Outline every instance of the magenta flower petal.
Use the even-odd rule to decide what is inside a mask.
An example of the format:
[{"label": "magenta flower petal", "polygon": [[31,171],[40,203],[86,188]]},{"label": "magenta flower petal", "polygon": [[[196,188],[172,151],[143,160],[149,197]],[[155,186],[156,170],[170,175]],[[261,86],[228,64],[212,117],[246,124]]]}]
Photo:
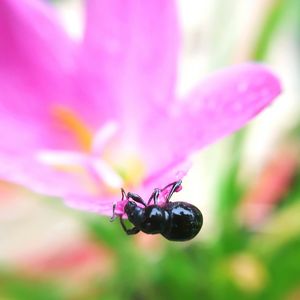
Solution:
[{"label": "magenta flower petal", "polygon": [[204,146],[213,142],[217,139],[229,134],[243,126],[273,101],[281,92],[281,88],[279,80],[266,68],[257,64],[244,64],[217,73],[206,80],[186,99],[187,103],[178,106],[179,114],[174,121],[179,125],[178,129],[182,128],[181,132],[177,131],[178,135],[177,137],[181,142],[181,151],[187,153],[187,146],[190,152],[193,149],[199,149]]},{"label": "magenta flower petal", "polygon": [[[170,108],[170,118],[158,123],[154,121],[146,132],[145,128],[141,134],[147,133],[143,141],[143,153],[147,154],[147,160],[149,163],[150,174],[154,172],[153,176],[164,166],[171,166],[182,161],[191,153],[240,128],[244,125],[263,109],[273,101],[276,96],[280,93],[281,89],[278,79],[269,71],[263,66],[256,64],[244,64],[218,72],[208,78],[199,85],[185,100],[173,104]],[[163,141],[158,146],[157,141]]]},{"label": "magenta flower petal", "polygon": [[112,216],[112,209],[113,203],[118,202],[116,201],[120,200],[120,195],[116,195],[113,197],[89,196],[85,194],[86,195],[73,194],[69,194],[64,198],[64,202],[69,206],[76,209],[93,212],[101,214],[101,215]]},{"label": "magenta flower petal", "polygon": [[[141,2],[137,1],[127,1],[115,0],[111,1],[95,0],[88,0],[86,8],[86,29],[82,53],[83,71],[93,75],[95,89],[99,91],[100,86],[102,90],[112,88],[113,100],[109,99],[112,110],[117,105],[116,111],[120,113],[126,127],[130,116],[132,124],[135,120],[135,127],[145,117],[152,116],[155,110],[164,108],[167,103],[171,101],[175,91],[174,86],[175,85],[179,44],[179,33],[176,15],[176,9],[174,1],[157,1],[159,0]],[[111,84],[112,80],[114,82],[113,89]],[[133,118],[133,112],[137,112]]]},{"label": "magenta flower petal", "polygon": [[[22,185],[43,194],[62,198],[71,206],[104,214],[111,214],[112,205],[119,197],[121,187],[139,193],[146,198],[155,187],[161,187],[184,176],[187,169],[185,161],[192,152],[241,127],[276,97],[280,91],[278,80],[262,66],[251,64],[236,67],[216,74],[197,87],[185,101],[175,101],[175,83],[179,43],[178,27],[174,1],[120,1],[87,0],[87,14],[85,35],[82,43],[75,44],[61,28],[50,5],[40,0],[1,0],[0,5],[0,91],[0,178]],[[121,203],[117,209],[123,210]]]},{"label": "magenta flower petal", "polygon": [[[51,115],[54,111],[56,102],[60,105],[70,98],[70,74],[74,68],[74,59],[75,45],[67,36],[58,23],[55,15],[50,6],[45,2],[37,0],[28,1],[4,0],[0,2],[0,66],[1,70],[0,79],[1,100],[0,105],[0,115],[3,131],[1,142],[4,148],[24,154],[28,151],[47,145],[66,145],[72,141],[53,129],[58,126]],[[14,137],[11,133],[19,134],[20,138]],[[5,133],[5,128],[9,128],[12,130]]]},{"label": "magenta flower petal", "polygon": [[[54,12],[51,8],[45,1],[35,0],[2,0],[0,3],[0,59],[1,72],[12,79],[12,83],[21,78],[26,85],[27,93],[29,93],[34,89],[35,93],[42,97],[30,110],[27,108],[28,113],[34,111],[42,106],[47,99],[57,96],[58,92],[62,93],[63,98],[67,89],[65,87],[68,83],[65,76],[71,72],[74,68],[74,43],[70,40],[62,29],[57,20]],[[27,105],[26,101],[14,101],[10,99],[6,99],[6,105],[14,105],[14,108],[20,108],[25,109]]]},{"label": "magenta flower petal", "polygon": [[17,155],[25,156],[32,153],[37,150],[50,148],[65,149],[74,149],[78,148],[76,138],[70,134],[64,125],[56,115],[56,109],[55,102],[48,101],[37,93],[34,89],[29,88],[24,81],[15,74],[11,76],[5,72],[0,74],[0,88],[2,95],[0,103],[0,118],[1,122],[0,131],[1,136],[0,143],[0,149],[13,152]]},{"label": "magenta flower petal", "polygon": [[[100,83],[99,76],[90,72],[86,69],[82,70],[79,55],[79,46],[67,34],[62,27],[51,4],[40,0],[0,0],[0,66],[1,70],[0,79],[0,88],[2,95],[0,106],[17,114],[27,123],[37,122],[34,127],[44,127],[45,135],[49,135],[54,131],[53,138],[58,134],[55,130],[59,126],[53,119],[53,112],[57,112],[57,107],[65,109],[79,116],[91,130],[95,130],[107,121],[118,116],[120,104],[114,94],[117,84],[113,84],[113,80],[104,86],[101,81],[108,81],[102,75]],[[61,141],[53,141],[54,144],[59,144],[65,140],[66,136],[57,138]],[[87,62],[91,67],[95,63],[91,57]],[[98,66],[97,70],[98,75],[103,68]]]},{"label": "magenta flower petal", "polygon": [[[83,84],[88,80],[92,81],[92,77],[85,73],[85,81],[81,82],[76,74],[78,73],[77,60],[77,46],[67,35],[61,27],[51,6],[44,1],[36,0],[29,1],[3,0],[0,4],[0,88],[1,92],[0,111],[0,118],[2,123],[1,138],[0,144],[2,148],[24,155],[28,152],[43,148],[66,149],[78,149],[78,135],[86,135],[97,130],[101,123],[105,121],[103,108],[107,106],[110,111],[109,120],[114,115],[108,101],[99,101],[99,93],[94,91],[87,92],[89,86]],[[71,126],[76,127],[77,137],[69,133]],[[100,96],[107,100],[109,98],[103,90]],[[22,134],[17,140],[11,132]],[[11,128],[10,132],[5,128]]]},{"label": "magenta flower petal", "polygon": [[46,195],[51,196],[61,197],[62,195],[66,195],[75,190],[78,194],[85,195],[89,193],[89,186],[84,184],[83,178],[73,173],[66,173],[57,169],[47,167],[30,158],[25,159],[17,157],[14,155],[1,153],[0,158],[0,177],[16,184],[20,184],[29,188],[36,192]]}]

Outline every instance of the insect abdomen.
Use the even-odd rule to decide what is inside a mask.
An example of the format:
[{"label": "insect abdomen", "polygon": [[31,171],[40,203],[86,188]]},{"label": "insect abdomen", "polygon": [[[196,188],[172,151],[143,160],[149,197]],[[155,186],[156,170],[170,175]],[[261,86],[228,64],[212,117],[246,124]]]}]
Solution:
[{"label": "insect abdomen", "polygon": [[202,214],[198,208],[188,203],[184,202],[168,202],[164,208],[169,212],[170,219],[169,224],[161,234],[169,240],[174,241],[184,241],[189,240],[196,236],[200,230],[202,226],[203,222],[203,218]]}]

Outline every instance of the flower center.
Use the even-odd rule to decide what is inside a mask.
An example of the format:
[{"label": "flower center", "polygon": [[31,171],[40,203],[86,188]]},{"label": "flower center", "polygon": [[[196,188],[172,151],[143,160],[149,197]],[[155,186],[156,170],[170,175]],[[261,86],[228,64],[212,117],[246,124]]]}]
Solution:
[{"label": "flower center", "polygon": [[141,183],[145,173],[145,165],[138,155],[132,153],[132,151],[123,151],[116,136],[118,129],[118,123],[111,121],[103,125],[95,134],[73,110],[63,106],[55,106],[53,110],[53,115],[56,122],[65,129],[76,139],[82,151],[46,150],[38,153],[38,159],[42,162],[65,172],[81,174],[84,178],[89,177],[96,187],[93,191],[99,191],[111,194],[115,194],[120,192],[120,188],[131,189]]},{"label": "flower center", "polygon": [[108,158],[107,160],[121,177],[124,181],[124,185],[123,188],[127,190],[133,189],[134,187],[140,185],[145,174],[145,165],[138,155],[134,155],[133,153],[128,153],[122,155],[119,160],[117,160],[113,161],[112,158]]}]

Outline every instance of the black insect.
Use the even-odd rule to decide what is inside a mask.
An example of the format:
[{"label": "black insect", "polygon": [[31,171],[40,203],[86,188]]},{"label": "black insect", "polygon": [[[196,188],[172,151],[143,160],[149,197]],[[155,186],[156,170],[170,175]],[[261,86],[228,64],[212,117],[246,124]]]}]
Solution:
[{"label": "black insect", "polygon": [[[147,203],[138,195],[130,192],[127,193],[121,188],[122,196],[122,200],[129,200],[125,206],[124,210],[128,217],[128,220],[135,226],[130,229],[126,228],[121,214],[120,218],[120,223],[125,232],[129,235],[137,234],[140,231],[150,234],[162,234],[167,239],[173,241],[186,241],[195,237],[201,229],[203,222],[203,216],[199,209],[193,205],[185,202],[169,202],[174,192],[180,191],[182,182],[180,179],[179,181],[172,183],[161,189],[154,189]],[[166,192],[168,189],[169,191],[165,196],[165,203],[162,205],[158,205],[158,202],[160,194]],[[112,220],[115,218],[115,206],[114,204]],[[137,203],[140,203],[143,207],[138,206]],[[150,205],[151,201],[153,201],[154,205]]]}]

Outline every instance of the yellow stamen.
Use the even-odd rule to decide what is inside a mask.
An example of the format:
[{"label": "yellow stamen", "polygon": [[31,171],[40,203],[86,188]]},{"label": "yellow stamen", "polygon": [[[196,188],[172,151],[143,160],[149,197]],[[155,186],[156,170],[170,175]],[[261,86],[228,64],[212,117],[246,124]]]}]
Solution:
[{"label": "yellow stamen", "polygon": [[90,129],[89,129],[75,112],[63,106],[55,106],[53,109],[53,114],[56,120],[75,137],[77,141],[84,151],[88,151],[91,149],[92,141],[92,133]]},{"label": "yellow stamen", "polygon": [[128,155],[123,158],[125,159],[120,162],[116,162],[118,163],[112,162],[114,168],[117,172],[124,180],[126,189],[130,189],[141,184],[143,178],[145,174],[145,166],[141,159],[140,159],[136,156],[132,155]]},{"label": "yellow stamen", "polygon": [[[123,188],[127,190],[131,190],[140,185],[145,174],[146,170],[143,161],[137,156],[132,153],[127,154],[123,153],[116,153],[110,149],[118,150],[118,147],[111,146],[114,145],[109,143],[104,145],[105,151],[101,153],[101,160],[109,165],[116,174],[116,179],[118,175],[124,182]],[[88,152],[92,152],[93,138],[93,134],[91,130],[75,112],[67,107],[58,105],[53,108],[52,112],[56,121],[75,138],[83,151]],[[74,164],[53,164],[58,168],[65,171],[80,174],[85,171],[82,167],[81,164],[74,161]],[[108,140],[110,132],[114,133],[115,129],[109,123],[109,126],[105,128],[107,131],[102,132],[102,137],[99,133],[98,140],[98,144],[104,143],[101,139]],[[120,187],[117,188],[109,184],[106,184],[104,190],[111,194],[120,193]],[[112,180],[112,174],[99,172],[101,176],[109,176]],[[119,186],[115,184],[116,180],[114,178],[114,185]],[[108,137],[106,136],[108,131]]]}]

